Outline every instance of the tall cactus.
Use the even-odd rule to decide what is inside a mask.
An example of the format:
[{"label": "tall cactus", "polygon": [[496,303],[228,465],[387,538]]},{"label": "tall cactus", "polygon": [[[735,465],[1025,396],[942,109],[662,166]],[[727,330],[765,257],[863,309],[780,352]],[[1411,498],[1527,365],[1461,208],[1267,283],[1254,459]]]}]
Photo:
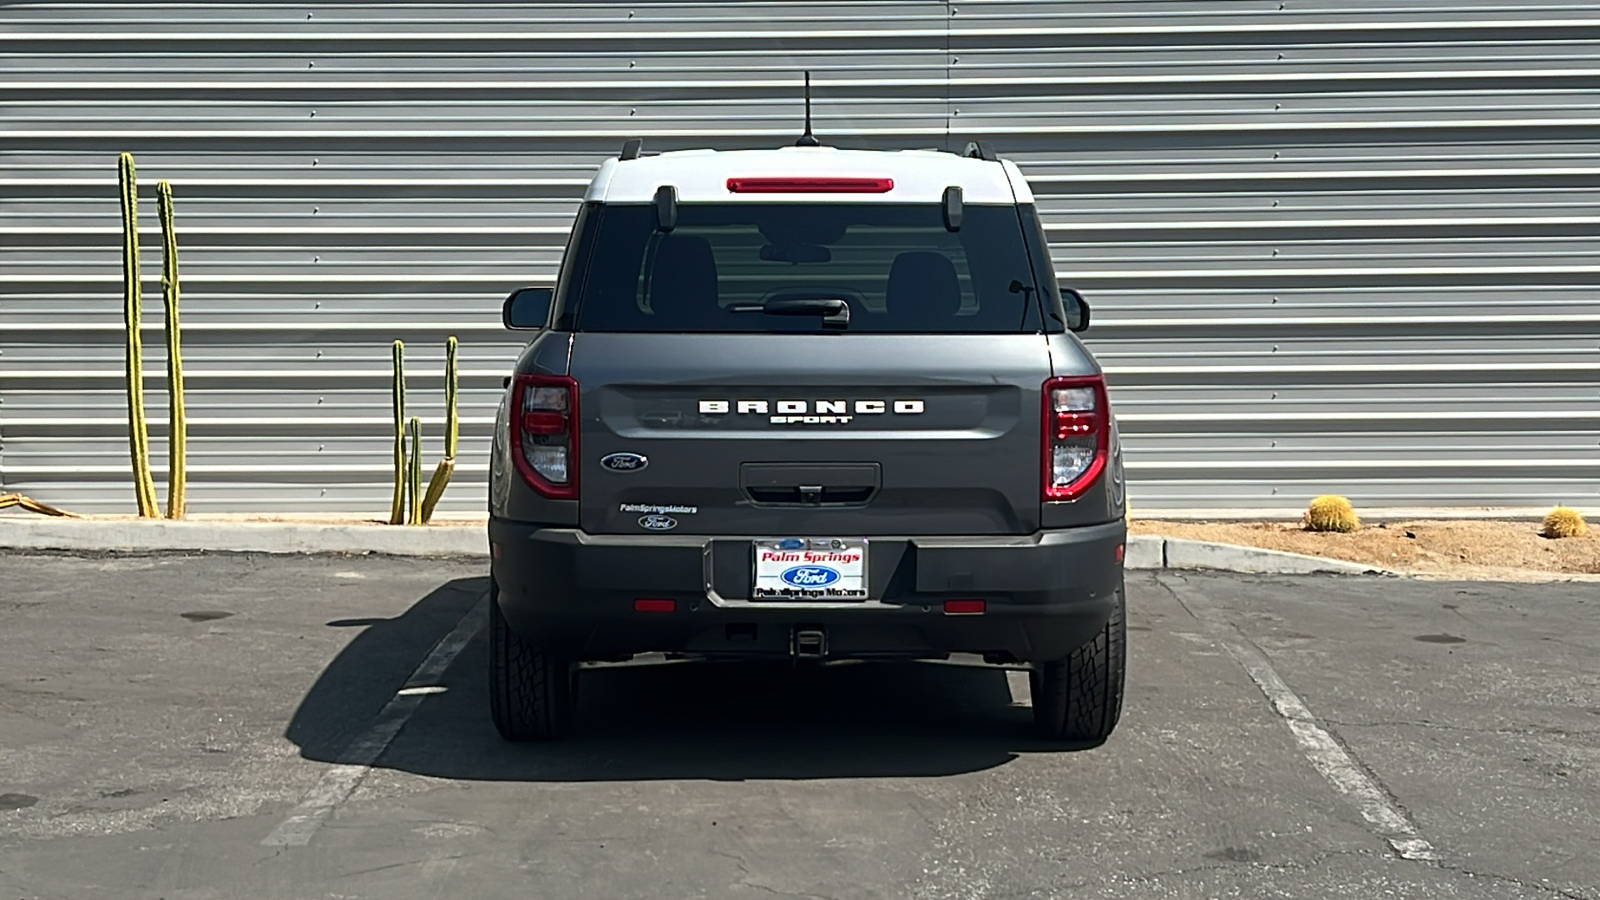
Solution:
[{"label": "tall cactus", "polygon": [[404,524],[406,512],[405,498],[406,476],[404,347],[403,341],[395,340],[392,345],[393,361],[393,384],[392,388],[394,427],[393,461],[394,465],[393,491],[390,524]]},{"label": "tall cactus", "polygon": [[453,473],[458,444],[459,428],[458,405],[458,342],[455,336],[449,336],[446,345],[445,400],[446,407],[445,454],[438,464],[430,479],[421,509],[421,524],[429,522]]},{"label": "tall cactus", "polygon": [[409,422],[410,446],[410,457],[408,467],[407,489],[408,500],[407,521],[414,525],[422,523],[422,504],[421,419],[413,416]]},{"label": "tall cactus", "polygon": [[139,515],[148,518],[159,517],[159,512],[151,468],[147,425],[143,400],[142,346],[141,336],[142,316],[142,290],[138,227],[136,171],[133,155],[122,152],[119,164],[119,180],[123,229],[123,260],[126,384],[128,407],[128,430],[136,499]]},{"label": "tall cactus", "polygon": [[167,352],[167,385],[169,401],[169,451],[167,519],[183,519],[186,511],[186,447],[187,431],[181,351],[181,324],[179,316],[180,287],[176,232],[174,226],[171,184],[163,180],[157,183],[158,213],[163,236],[163,256],[162,279],[165,313],[164,324]]}]

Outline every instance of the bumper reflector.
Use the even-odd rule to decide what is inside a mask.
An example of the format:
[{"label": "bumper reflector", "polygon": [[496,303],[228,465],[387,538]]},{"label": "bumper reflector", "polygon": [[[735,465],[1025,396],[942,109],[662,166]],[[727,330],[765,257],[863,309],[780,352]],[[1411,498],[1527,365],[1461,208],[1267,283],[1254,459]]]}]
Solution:
[{"label": "bumper reflector", "polygon": [[676,608],[676,601],[672,599],[640,598],[634,600],[634,609],[639,612],[673,612]]},{"label": "bumper reflector", "polygon": [[986,601],[979,599],[957,599],[944,601],[943,610],[946,615],[974,615],[983,614],[986,610]]}]

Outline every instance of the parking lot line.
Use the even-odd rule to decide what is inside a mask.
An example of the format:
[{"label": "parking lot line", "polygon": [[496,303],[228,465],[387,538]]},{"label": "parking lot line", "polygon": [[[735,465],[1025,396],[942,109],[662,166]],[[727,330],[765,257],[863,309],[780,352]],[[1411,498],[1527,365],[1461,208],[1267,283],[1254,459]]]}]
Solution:
[{"label": "parking lot line", "polygon": [[1205,625],[1268,699],[1273,711],[1284,719],[1304,755],[1338,792],[1350,799],[1375,833],[1387,841],[1399,857],[1411,860],[1439,860],[1438,853],[1372,775],[1324,727],[1300,697],[1278,675],[1263,652],[1248,640],[1230,620],[1192,591],[1179,592],[1167,579],[1161,579],[1178,602]]},{"label": "parking lot line", "polygon": [[1401,858],[1416,860],[1438,860],[1438,855],[1429,842],[1420,836],[1415,826],[1368,773],[1320,723],[1305,704],[1281,679],[1260,650],[1249,643],[1223,638],[1223,645],[1267,697],[1275,711],[1284,718],[1305,756],[1335,788],[1353,801],[1361,814],[1380,836],[1384,837]]},{"label": "parking lot line", "polygon": [[484,616],[487,600],[485,595],[462,617],[451,631],[438,641],[381,711],[368,731],[352,742],[342,755],[351,761],[331,766],[290,815],[261,842],[267,846],[307,846],[332,811],[350,795],[425,699],[434,692],[419,689],[437,686],[438,680],[475,634]]}]

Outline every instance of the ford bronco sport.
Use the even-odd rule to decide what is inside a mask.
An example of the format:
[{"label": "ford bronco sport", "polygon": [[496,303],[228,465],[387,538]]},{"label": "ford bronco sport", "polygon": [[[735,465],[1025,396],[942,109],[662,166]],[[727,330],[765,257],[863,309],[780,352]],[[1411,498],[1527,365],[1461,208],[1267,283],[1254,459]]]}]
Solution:
[{"label": "ford bronco sport", "polygon": [[633,142],[598,170],[575,222],[555,287],[516,291],[504,308],[508,327],[537,329],[518,360],[498,413],[491,468],[490,703],[495,726],[507,740],[552,739],[569,726],[578,664],[656,652],[685,657],[946,658],[956,652],[1030,670],[1034,720],[1048,739],[1096,743],[1110,735],[1120,715],[1124,673],[1124,488],[1119,439],[1099,367],[1073,333],[1088,327],[1089,307],[1076,292],[1058,286],[1032,194],[1017,167],[976,143],[965,153],[848,151],[823,147],[641,154]]}]

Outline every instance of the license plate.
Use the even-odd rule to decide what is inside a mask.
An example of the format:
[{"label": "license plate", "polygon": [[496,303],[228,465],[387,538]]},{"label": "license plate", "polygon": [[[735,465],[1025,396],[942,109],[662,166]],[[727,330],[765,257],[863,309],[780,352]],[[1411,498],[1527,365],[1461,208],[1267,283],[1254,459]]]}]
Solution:
[{"label": "license plate", "polygon": [[866,538],[788,538],[755,541],[753,600],[805,600],[846,601],[867,599]]}]

